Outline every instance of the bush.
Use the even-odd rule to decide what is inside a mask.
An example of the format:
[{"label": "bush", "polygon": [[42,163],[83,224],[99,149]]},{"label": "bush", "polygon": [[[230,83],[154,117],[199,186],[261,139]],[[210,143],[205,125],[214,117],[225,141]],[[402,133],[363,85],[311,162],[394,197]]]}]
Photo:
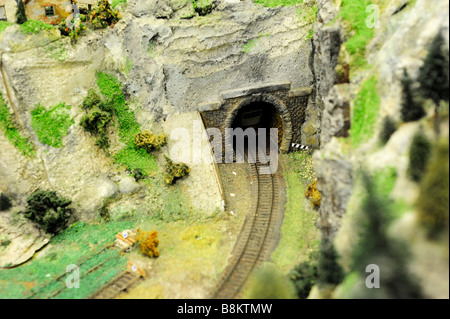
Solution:
[{"label": "bush", "polygon": [[182,163],[178,164],[174,164],[171,160],[171,159],[166,156],[165,156],[167,164],[166,166],[165,181],[168,185],[171,185],[175,183],[177,179],[183,178],[183,177],[188,175],[190,173],[190,169],[186,164]]},{"label": "bush", "polygon": [[108,0],[102,0],[98,2],[98,7],[94,9],[91,13],[91,20],[94,27],[99,28],[105,28],[109,26],[113,28],[115,24],[120,20],[120,14],[118,10],[114,10]]},{"label": "bush", "polygon": [[68,36],[73,40],[77,40],[82,31],[86,29],[86,28],[81,22],[79,25],[74,23],[74,27],[70,27],[66,25],[66,21],[64,20],[57,26],[63,36]]},{"label": "bush", "polygon": [[136,182],[138,182],[143,179],[145,178],[145,176],[142,170],[143,169],[137,168],[133,170],[133,177],[135,178]]},{"label": "bush", "polygon": [[28,207],[23,213],[26,218],[37,224],[46,232],[52,234],[56,234],[63,230],[67,227],[67,223],[71,215],[72,211],[69,207],[71,203],[71,200],[64,198],[60,198],[54,191],[41,191],[39,190],[35,192],[27,199]]},{"label": "bush", "polygon": [[145,149],[148,153],[152,153],[150,152],[155,149],[160,150],[162,146],[164,146],[167,142],[167,138],[165,134],[159,135],[155,135],[151,133],[148,131],[144,131],[135,135],[135,143],[136,147]]},{"label": "bush", "polygon": [[258,270],[249,283],[248,290],[244,292],[244,298],[249,299],[290,299],[294,297],[294,289],[289,279],[285,276],[272,264],[267,264]]},{"label": "bush", "polygon": [[82,106],[87,112],[80,120],[80,125],[88,132],[97,136],[96,143],[100,148],[104,149],[108,148],[110,144],[108,138],[106,134],[108,126],[112,120],[113,107],[111,102],[104,102],[94,90],[90,90],[87,96],[84,100]]},{"label": "bush", "polygon": [[289,276],[293,284],[298,298],[301,299],[307,299],[311,291],[311,290],[315,283],[317,278],[317,267],[314,263],[308,262],[303,262],[297,266],[290,272]]},{"label": "bush", "polygon": [[159,232],[154,231],[150,232],[146,232],[140,231],[138,228],[138,233],[136,238],[139,243],[141,253],[147,256],[152,258],[156,258],[160,256],[159,250],[157,248],[159,245],[159,240],[157,239],[158,233]]},{"label": "bush", "polygon": [[421,224],[426,228],[429,238],[437,238],[444,230],[448,231],[449,223],[449,145],[448,140],[440,143],[434,148],[434,152],[420,186],[420,191],[416,206],[417,206]]},{"label": "bush", "polygon": [[26,14],[26,11],[25,6],[23,2],[23,0],[19,0],[18,3],[16,14],[17,23],[21,25],[28,21]]},{"label": "bush", "polygon": [[12,207],[12,203],[9,197],[6,195],[2,193],[0,195],[0,211],[4,211],[8,210]]},{"label": "bush", "polygon": [[386,144],[390,139],[397,129],[395,122],[388,116],[384,118],[383,123],[382,129],[380,133],[380,141],[384,144]]},{"label": "bush", "polygon": [[192,0],[193,5],[194,9],[200,16],[204,16],[210,13],[211,13],[214,8],[214,1],[212,0]]},{"label": "bush", "polygon": [[307,189],[305,192],[305,196],[311,201],[312,205],[312,206],[317,208],[320,207],[322,198],[320,193],[318,189],[318,182],[317,180],[312,183],[308,185]]},{"label": "bush", "polygon": [[405,68],[403,77],[401,81],[402,87],[402,99],[401,110],[402,118],[404,122],[411,122],[419,120],[425,116],[426,114],[423,107],[422,103],[414,96],[412,85],[413,85],[413,80],[409,76]]},{"label": "bush", "polygon": [[429,160],[432,147],[430,143],[424,134],[420,130],[414,137],[410,148],[409,161],[408,174],[411,179],[416,182],[420,182],[424,174]]}]

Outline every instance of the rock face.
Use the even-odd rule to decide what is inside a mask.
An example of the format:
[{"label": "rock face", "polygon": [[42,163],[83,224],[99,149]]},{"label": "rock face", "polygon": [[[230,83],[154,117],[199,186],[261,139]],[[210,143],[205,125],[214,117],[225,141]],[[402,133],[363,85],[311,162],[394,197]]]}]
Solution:
[{"label": "rock face", "polygon": [[343,84],[345,85],[337,85],[332,88],[326,98],[324,103],[325,107],[322,116],[321,144],[325,145],[330,142],[332,137],[348,137],[351,123],[350,108],[349,85]]},{"label": "rock face", "polygon": [[0,247],[0,268],[17,266],[27,261],[33,257],[36,251],[44,247],[49,241],[49,236],[47,235],[31,224],[22,217],[13,217],[5,212],[1,212],[0,215],[0,239],[2,243]]},{"label": "rock face", "polygon": [[[112,166],[112,160],[96,147],[92,139],[78,124],[82,112],[79,107],[88,91],[96,85],[96,73],[100,71],[113,74],[121,80],[127,99],[132,101],[137,120],[144,129],[161,129],[161,122],[176,113],[200,111],[202,104],[220,100],[220,92],[270,83],[290,82],[293,88],[311,87],[314,82],[312,59],[312,42],[305,39],[312,25],[305,25],[294,8],[268,8],[257,6],[251,1],[213,1],[215,9],[207,16],[189,15],[192,1],[142,0],[128,0],[128,8],[120,22],[112,29],[87,31],[73,47],[68,39],[60,39],[58,32],[45,32],[35,36],[21,34],[15,25],[0,33],[0,46],[2,75],[0,89],[9,104],[22,133],[30,138],[37,150],[37,156],[33,159],[25,158],[11,149],[9,142],[1,135],[0,146],[9,151],[0,153],[0,187],[17,198],[17,202],[24,204],[26,197],[37,188],[52,189],[61,195],[72,199],[81,206],[75,209],[82,215],[99,208],[106,197],[121,193],[134,192],[134,185],[124,182],[117,188],[112,181],[119,182],[118,173]],[[63,141],[65,147],[57,149],[41,144],[31,126],[31,110],[39,103],[48,108],[61,102],[72,106],[71,114],[75,121]],[[317,142],[318,124],[316,115],[311,122],[315,129],[311,131]],[[314,104],[307,109],[313,114]]]},{"label": "rock face", "polygon": [[348,202],[352,194],[353,182],[353,163],[344,156],[342,150],[342,146],[337,139],[333,139],[319,152],[315,153],[314,157],[316,176],[318,180],[318,188],[322,195],[322,201],[319,212],[320,218],[318,222],[318,226],[326,238],[334,238],[340,227],[342,218],[346,212]]}]

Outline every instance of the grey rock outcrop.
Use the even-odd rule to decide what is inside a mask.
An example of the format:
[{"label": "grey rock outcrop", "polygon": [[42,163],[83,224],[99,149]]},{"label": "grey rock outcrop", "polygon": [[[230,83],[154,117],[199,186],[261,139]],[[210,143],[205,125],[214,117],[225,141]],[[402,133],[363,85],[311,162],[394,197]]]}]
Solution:
[{"label": "grey rock outcrop", "polygon": [[318,226],[321,230],[323,235],[329,239],[333,239],[340,227],[342,218],[346,212],[348,202],[351,196],[353,187],[353,164],[343,153],[342,146],[337,139],[333,139],[319,152],[315,153],[314,157],[316,176],[318,180],[318,188],[322,195],[322,201],[319,212],[320,218],[318,222]]},{"label": "grey rock outcrop", "polygon": [[325,98],[324,109],[322,116],[321,131],[321,144],[326,145],[334,137],[348,137],[351,122],[350,109],[350,103],[351,99],[349,95],[350,89],[349,84],[339,85],[333,86],[329,93]]}]

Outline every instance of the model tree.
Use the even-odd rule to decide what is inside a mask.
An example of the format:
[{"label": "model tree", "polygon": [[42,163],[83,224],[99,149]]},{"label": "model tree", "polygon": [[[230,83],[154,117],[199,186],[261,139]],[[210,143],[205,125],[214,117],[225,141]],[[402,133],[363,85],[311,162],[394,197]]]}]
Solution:
[{"label": "model tree", "polygon": [[425,112],[423,108],[422,103],[418,101],[414,95],[412,85],[413,85],[413,81],[410,77],[408,73],[405,68],[404,72],[403,77],[401,81],[402,87],[402,106],[401,110],[402,118],[404,122],[411,122],[416,121],[420,119],[425,116]]},{"label": "model tree", "polygon": [[17,23],[20,24],[22,24],[28,21],[26,14],[25,6],[23,2],[23,0],[19,0],[17,9],[16,14]]},{"label": "model tree", "polygon": [[360,210],[359,233],[358,240],[352,255],[352,261],[351,270],[355,273],[364,274],[367,266],[373,264],[378,265],[383,272],[381,289],[366,289],[363,279],[363,288],[359,290],[357,297],[365,299],[378,298],[407,299],[414,299],[422,297],[421,289],[416,280],[410,273],[408,269],[409,255],[407,248],[404,243],[388,235],[389,218],[391,206],[389,200],[382,196],[379,192],[375,184],[367,173],[363,172],[362,177],[364,186],[366,193],[363,204]]},{"label": "model tree", "polygon": [[448,50],[444,49],[445,45],[444,39],[440,31],[431,44],[429,52],[419,72],[418,80],[421,86],[421,91],[424,97],[430,99],[438,106],[439,106],[441,100],[449,102],[449,61],[448,57],[449,55]]},{"label": "model tree", "polygon": [[2,193],[0,195],[0,211],[4,211],[9,210],[12,206],[12,204],[10,198],[6,195]]},{"label": "model tree", "polygon": [[449,54],[448,49],[445,49],[445,41],[440,31],[431,44],[430,49],[422,67],[419,71],[418,81],[420,82],[420,90],[422,94],[426,99],[431,99],[435,105],[434,128],[437,135],[440,130],[439,125],[439,107],[441,101],[449,102]]},{"label": "model tree", "polygon": [[321,253],[319,258],[318,269],[318,281],[320,286],[329,285],[336,286],[340,284],[343,280],[345,275],[343,270],[341,266],[338,261],[339,256],[335,248],[333,243],[328,240],[323,240],[321,249]]}]

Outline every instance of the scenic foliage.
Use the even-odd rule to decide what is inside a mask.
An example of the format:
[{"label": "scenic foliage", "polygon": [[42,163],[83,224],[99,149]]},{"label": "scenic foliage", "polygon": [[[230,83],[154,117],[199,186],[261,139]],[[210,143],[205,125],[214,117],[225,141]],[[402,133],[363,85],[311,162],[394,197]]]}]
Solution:
[{"label": "scenic foliage", "polygon": [[289,272],[289,277],[294,286],[296,293],[298,299],[304,299],[308,298],[312,288],[317,282],[318,272],[317,265],[317,261],[318,257],[313,254],[308,260],[299,264],[293,269]]},{"label": "scenic foliage", "polygon": [[92,10],[91,15],[91,20],[93,25],[97,28],[105,28],[109,27],[114,28],[115,24],[120,20],[120,14],[118,10],[113,9],[112,5],[110,4],[109,0],[100,0],[97,7]]},{"label": "scenic foliage", "polygon": [[32,119],[32,126],[41,143],[57,148],[61,148],[63,145],[63,139],[68,133],[68,129],[75,123],[73,118],[70,115],[71,106],[61,103],[48,109],[39,104],[31,111]]},{"label": "scenic foliage", "polygon": [[147,232],[138,230],[138,233],[136,238],[139,243],[139,245],[141,253],[148,257],[155,258],[159,257],[160,255],[159,251],[157,247],[159,246],[159,240],[157,239],[158,233],[159,232],[155,231]]},{"label": "scenic foliage", "polygon": [[317,180],[307,186],[307,188],[305,192],[305,196],[310,200],[313,207],[318,208],[320,207],[322,198],[320,191],[318,189],[318,182]]},{"label": "scenic foliage", "polygon": [[420,129],[414,136],[412,143],[410,147],[409,156],[409,161],[408,174],[411,179],[416,182],[420,182],[426,170],[432,149],[432,145]]},{"label": "scenic foliage", "polygon": [[30,157],[34,156],[35,152],[34,148],[29,139],[23,136],[19,130],[17,125],[14,120],[9,108],[1,93],[0,94],[0,129],[8,140],[24,155]]},{"label": "scenic foliage", "polygon": [[422,95],[426,98],[431,99],[438,107],[441,100],[448,102],[449,100],[449,52],[446,46],[444,39],[441,32],[439,32],[433,41],[429,49],[429,52],[424,61],[424,63],[419,72],[418,80],[420,84],[420,88]]},{"label": "scenic foliage", "polygon": [[416,205],[418,209],[420,221],[425,228],[429,237],[434,239],[439,238],[444,231],[448,234],[449,226],[449,145],[448,140],[443,140],[434,147],[432,157],[420,184],[420,192]]},{"label": "scenic foliage", "polygon": [[345,275],[343,270],[338,260],[338,255],[335,249],[334,245],[326,240],[323,240],[321,246],[321,250],[319,259],[318,263],[317,274],[318,274],[317,279],[319,285],[323,287],[328,285],[335,286],[339,285],[343,280]]},{"label": "scenic foliage", "polygon": [[405,68],[404,72],[403,77],[401,81],[402,87],[402,97],[401,112],[402,118],[404,122],[411,122],[419,120],[426,115],[425,111],[423,107],[423,102],[418,99],[415,95],[413,86],[414,82],[410,77],[408,73]]},{"label": "scenic foliage", "polygon": [[190,169],[186,164],[182,163],[177,163],[179,164],[173,163],[173,162],[169,157],[165,156],[166,162],[167,162],[166,167],[166,171],[164,177],[166,184],[170,185],[174,184],[177,180],[186,176],[190,173]]},{"label": "scenic foliage", "polygon": [[16,22],[21,25],[28,21],[26,13],[25,6],[23,0],[19,0],[17,5],[16,18]]},{"label": "scenic foliage", "polygon": [[362,179],[365,190],[365,195],[362,206],[359,211],[358,226],[358,241],[353,249],[352,256],[351,270],[356,274],[366,274],[365,270],[367,266],[373,264],[377,265],[384,270],[383,274],[383,283],[380,289],[365,289],[365,282],[361,282],[362,287],[358,291],[358,295],[352,297],[365,298],[388,298],[399,299],[420,298],[422,294],[421,290],[416,280],[408,270],[409,252],[405,244],[397,239],[388,236],[387,228],[389,224],[388,222],[391,217],[391,205],[388,199],[380,194],[379,190],[375,187],[375,183],[367,173],[363,172]]},{"label": "scenic foliage", "polygon": [[11,200],[6,194],[0,193],[0,211],[4,211],[8,210],[12,207],[12,203]]},{"label": "scenic foliage", "polygon": [[72,202],[71,200],[64,198],[58,196],[56,192],[50,191],[43,191],[39,190],[35,192],[27,199],[28,207],[23,213],[26,218],[37,224],[46,232],[50,234],[56,234],[65,229],[73,211],[69,207]]},{"label": "scenic foliage", "polygon": [[107,129],[111,122],[114,114],[113,110],[112,101],[104,102],[100,97],[94,90],[90,90],[87,96],[84,100],[82,106],[87,113],[84,114],[80,121],[80,125],[88,132],[96,136],[96,143],[100,148],[107,149],[110,144],[109,140],[107,136]]},{"label": "scenic foliage", "polygon": [[384,144],[386,144],[390,139],[392,135],[396,132],[397,128],[396,123],[388,116],[383,119],[382,128],[380,134],[380,141]]},{"label": "scenic foliage", "polygon": [[154,150],[160,150],[162,146],[164,146],[167,142],[167,137],[165,134],[157,135],[153,134],[148,131],[143,131],[135,136],[135,143],[138,148],[142,148],[144,149],[149,153],[150,153]]}]

